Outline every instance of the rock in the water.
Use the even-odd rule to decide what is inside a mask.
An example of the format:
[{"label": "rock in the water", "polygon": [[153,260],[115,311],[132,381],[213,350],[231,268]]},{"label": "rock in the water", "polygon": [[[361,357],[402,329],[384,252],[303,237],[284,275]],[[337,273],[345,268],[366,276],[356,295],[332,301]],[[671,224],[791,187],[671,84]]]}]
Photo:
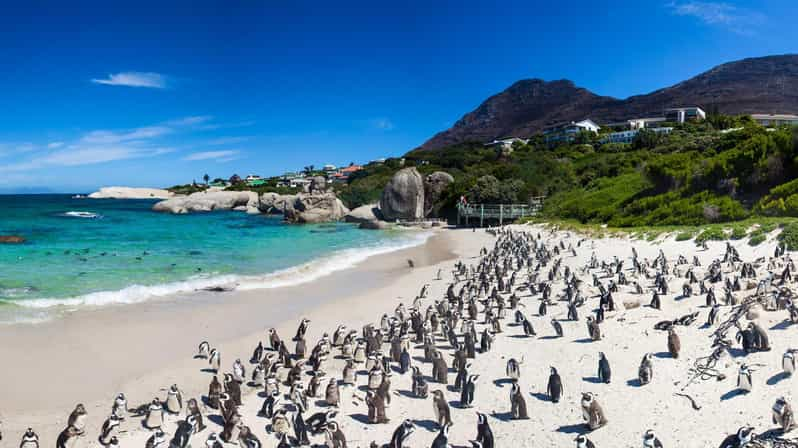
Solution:
[{"label": "rock in the water", "polygon": [[378,207],[378,204],[366,204],[351,210],[345,217],[345,222],[360,223],[368,221],[380,220],[382,215]]},{"label": "rock in the water", "polygon": [[271,192],[261,194],[258,208],[262,213],[273,214],[285,214],[286,210],[292,208],[296,199],[296,195],[283,195]]},{"label": "rock in the water", "polygon": [[25,242],[26,241],[24,237],[16,235],[0,235],[0,244],[20,244]]},{"label": "rock in the water", "polygon": [[380,202],[380,209],[385,219],[390,220],[401,219],[416,220],[424,218],[424,184],[422,176],[415,167],[411,167],[402,169],[396,173],[384,188]]},{"label": "rock in the water", "polygon": [[358,227],[361,229],[378,230],[382,230],[388,228],[389,224],[383,221],[378,220],[374,219],[375,220],[367,220],[360,223]]},{"label": "rock in the water", "polygon": [[119,199],[166,199],[176,196],[171,192],[165,189],[145,188],[136,188],[112,186],[114,187],[104,187],[99,190],[88,195],[88,198],[95,199],[104,199],[108,198]]},{"label": "rock in the water", "polygon": [[425,178],[424,185],[425,192],[424,197],[424,206],[425,216],[438,217],[440,204],[439,204],[442,194],[450,184],[454,182],[454,178],[448,173],[440,171],[436,171]]},{"label": "rock in the water", "polygon": [[297,195],[292,207],[285,211],[285,219],[290,222],[297,223],[317,223],[335,221],[342,219],[349,211],[337,197],[332,193],[325,193],[321,194],[301,194]]},{"label": "rock in the water", "polygon": [[240,207],[244,207],[240,210],[247,210],[251,208],[258,208],[259,200],[257,193],[248,191],[214,191],[212,192],[199,192],[183,197],[175,197],[156,203],[153,207],[153,211],[167,212],[177,214],[182,214],[196,212],[207,212],[217,210],[231,210]]}]

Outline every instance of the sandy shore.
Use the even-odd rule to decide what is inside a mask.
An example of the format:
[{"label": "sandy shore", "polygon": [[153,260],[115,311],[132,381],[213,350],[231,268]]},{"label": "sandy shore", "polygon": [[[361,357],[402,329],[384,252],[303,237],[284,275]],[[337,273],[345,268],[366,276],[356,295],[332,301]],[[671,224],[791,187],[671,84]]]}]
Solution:
[{"label": "sandy shore", "polygon": [[[187,398],[207,393],[209,375],[199,372],[205,365],[193,359],[198,343],[206,339],[221,350],[224,365],[231,364],[237,358],[247,361],[257,341],[264,339],[268,328],[273,327],[290,339],[300,318],[307,317],[313,321],[308,337],[309,345],[325,331],[332,331],[339,321],[347,321],[356,327],[376,315],[393,310],[400,301],[411,302],[421,284],[428,282],[439,268],[449,269],[457,255],[478,252],[480,244],[489,242],[487,235],[453,231],[440,231],[421,246],[375,256],[356,266],[301,285],[273,289],[220,293],[200,292],[141,304],[107,307],[70,313],[63,318],[41,324],[0,326],[0,356],[4,365],[19,367],[0,369],[0,376],[4,440],[18,438],[27,427],[36,428],[42,444],[52,446],[76,403],[85,403],[90,417],[88,433],[97,435],[117,392],[125,392],[131,405],[146,403],[171,384],[177,383]],[[83,437],[78,445],[96,445],[96,437]],[[415,269],[408,269],[407,259],[414,260]]]},{"label": "sandy shore", "polygon": [[[680,298],[684,279],[672,276],[660,311],[646,306],[624,308],[624,303],[649,303],[653,279],[633,276],[646,290],[639,296],[627,285],[614,295],[617,311],[607,312],[600,341],[590,341],[584,319],[599,302],[586,265],[592,254],[609,262],[616,256],[630,265],[631,248],[635,246],[641,259],[654,259],[662,249],[672,265],[680,254],[701,260],[700,276],[712,261],[723,256],[726,242],[708,242],[709,250],[698,249],[693,241],[676,242],[671,236],[651,242],[614,238],[584,240],[578,235],[544,232],[540,227],[522,226],[523,230],[542,234],[549,245],[560,241],[577,247],[575,256],[562,252],[562,264],[578,271],[589,304],[580,309],[580,321],[566,321],[565,303],[555,300],[546,317],[537,315],[540,296],[519,291],[524,311],[538,334],[528,339],[508,315],[490,353],[478,354],[471,372],[480,375],[473,409],[459,409],[459,392],[452,391],[455,373],[449,372],[449,386],[429,382],[430,390],[442,390],[451,407],[453,424],[448,443],[466,447],[476,435],[476,410],[488,415],[498,446],[575,446],[575,436],[586,433],[580,406],[581,393],[594,392],[610,423],[587,435],[599,447],[641,447],[644,431],[653,429],[666,447],[712,447],[744,425],[751,425],[760,433],[773,428],[770,408],[780,395],[794,405],[793,379],[781,375],[781,356],[789,348],[797,346],[795,328],[789,324],[787,311],[761,312],[757,323],[769,332],[772,350],[744,355],[738,344],[714,366],[726,378],[691,381],[694,361],[711,353],[712,329],[704,326],[708,312],[702,295]],[[206,339],[222,351],[222,371],[229,371],[236,357],[247,363],[256,342],[268,340],[265,330],[274,325],[288,344],[302,316],[312,320],[306,337],[309,350],[325,331],[331,334],[341,322],[357,330],[367,323],[378,323],[382,313],[391,313],[400,302],[409,306],[423,284],[430,283],[430,292],[421,309],[444,296],[455,261],[476,264],[480,247],[492,247],[495,238],[483,232],[442,231],[420,247],[375,257],[355,267],[304,285],[271,290],[217,294],[204,293],[174,300],[76,313],[54,323],[0,328],[2,360],[13,368],[0,369],[5,440],[16,440],[28,425],[38,430],[42,444],[51,446],[76,402],[86,402],[91,423],[77,446],[97,445],[96,436],[117,392],[124,391],[133,406],[167,395],[162,389],[176,382],[186,398],[205,396],[212,374],[201,372],[208,364],[191,358],[199,341]],[[410,375],[392,375],[392,402],[387,411],[390,424],[366,424],[367,409],[361,399],[366,378],[360,375],[357,388],[343,389],[338,419],[351,447],[387,443],[400,421],[411,418],[418,428],[404,446],[430,446],[438,432],[431,399],[412,398]],[[509,383],[504,372],[509,357],[523,359],[521,381],[530,420],[509,420]],[[245,396],[239,413],[267,448],[279,442],[267,430],[268,420],[257,416],[263,400],[255,389],[243,385]],[[653,329],[655,323],[698,311],[695,324],[676,327],[683,347],[679,359],[668,354],[667,333]],[[772,234],[767,242],[752,248],[743,241],[731,241],[745,261],[772,256],[775,244]],[[139,419],[127,419],[121,446],[143,446],[150,434],[141,428]],[[562,400],[554,405],[545,394],[550,365],[558,368],[565,388]],[[755,367],[752,393],[741,394],[736,391],[737,367],[743,362]],[[637,380],[639,362],[645,353],[653,353],[653,381],[642,387]],[[614,373],[609,385],[598,381],[597,374],[598,352],[605,352]],[[210,431],[221,432],[221,427],[212,422],[210,428],[192,438],[193,447],[202,446]],[[327,377],[341,378],[342,360],[333,360],[327,369]],[[557,339],[550,323],[552,317],[561,320],[565,336]],[[164,430],[173,435],[178,417],[168,417]],[[688,399],[673,394],[688,393],[702,409],[694,411]],[[312,400],[306,417],[326,407]],[[564,286],[561,279],[553,283],[553,294],[561,296]],[[448,360],[452,350],[441,338],[438,343]],[[723,321],[733,308],[722,306],[719,321]],[[431,364],[414,361],[429,376]],[[439,268],[444,272],[444,281],[433,281]],[[754,291],[745,289],[734,294],[740,299]],[[312,444],[323,444],[323,438],[311,437]],[[405,260],[413,259],[417,267],[409,269]],[[759,265],[756,273],[763,276],[767,269]],[[203,408],[203,414],[213,416],[217,412]],[[541,269],[541,281],[549,269]]]}]

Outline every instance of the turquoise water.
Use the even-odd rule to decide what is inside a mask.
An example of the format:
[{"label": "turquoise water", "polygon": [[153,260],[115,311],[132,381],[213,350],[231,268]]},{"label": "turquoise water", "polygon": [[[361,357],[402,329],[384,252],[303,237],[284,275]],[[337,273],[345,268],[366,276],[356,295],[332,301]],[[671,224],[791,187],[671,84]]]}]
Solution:
[{"label": "turquoise water", "polygon": [[238,289],[266,288],[303,282],[352,265],[368,256],[420,243],[426,235],[404,231],[367,231],[342,223],[297,226],[284,224],[279,216],[248,215],[240,212],[220,212],[186,215],[175,215],[151,212],[152,200],[74,199],[67,195],[35,195],[31,196],[0,196],[0,235],[22,235],[27,243],[15,245],[0,244],[0,305],[0,309],[17,311],[14,318],[40,316],[46,310],[138,302],[161,296],[219,285],[237,285]]}]

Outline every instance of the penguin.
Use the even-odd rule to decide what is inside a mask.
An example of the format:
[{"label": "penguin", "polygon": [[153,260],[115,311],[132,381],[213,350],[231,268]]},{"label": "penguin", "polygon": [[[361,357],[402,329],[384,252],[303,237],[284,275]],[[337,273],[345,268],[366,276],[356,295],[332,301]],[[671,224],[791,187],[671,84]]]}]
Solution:
[{"label": "penguin", "polygon": [[575,439],[577,448],[595,448],[595,446],[592,441],[590,441],[587,437],[583,435],[580,435]]},{"label": "penguin", "polygon": [[74,448],[75,445],[80,435],[79,431],[73,425],[68,425],[59,435],[56,442],[56,448]]},{"label": "penguin", "polygon": [[599,325],[597,321],[591,316],[587,316],[587,326],[590,337],[592,341],[597,341],[601,339],[601,334]]},{"label": "penguin", "polygon": [[198,349],[198,353],[195,358],[206,359],[207,359],[210,353],[210,346],[208,342],[209,341],[203,341],[199,344]]},{"label": "penguin", "polygon": [[403,347],[400,357],[400,374],[406,374],[411,366],[411,357],[407,349]]},{"label": "penguin", "polygon": [[493,434],[488,422],[487,415],[477,412],[477,436],[475,441],[472,441],[472,444],[476,443],[480,448],[495,448],[494,438]]},{"label": "penguin", "polygon": [[388,423],[389,421],[385,413],[385,406],[384,397],[380,394],[372,390],[367,391],[365,400],[368,407],[368,411],[369,423],[378,424]]},{"label": "penguin", "polygon": [[239,446],[242,448],[262,448],[262,444],[258,437],[256,436],[248,426],[242,426],[241,431],[239,438]]},{"label": "penguin", "polygon": [[653,364],[652,360],[653,358],[651,353],[644,354],[644,356],[640,364],[638,372],[638,377],[640,385],[644,385],[649,384],[653,376]]},{"label": "penguin", "polygon": [[219,350],[214,348],[210,352],[208,360],[209,361],[210,369],[214,371],[214,373],[218,373],[220,369],[221,365],[221,361],[220,354]]},{"label": "penguin", "polygon": [[193,430],[193,424],[188,419],[183,421],[178,422],[178,425],[174,435],[169,444],[169,448],[188,448],[190,440]]},{"label": "penguin", "polygon": [[287,433],[283,432],[278,434],[278,437],[280,440],[277,446],[277,448],[292,448],[292,446],[290,442],[289,441]]},{"label": "penguin", "polygon": [[163,414],[164,412],[163,407],[159,399],[155,398],[149,405],[147,408],[146,416],[143,424],[148,429],[158,429],[162,426],[163,422]]},{"label": "penguin", "polygon": [[788,349],[784,354],[782,358],[782,365],[784,373],[789,377],[795,372],[796,368],[796,360],[795,356],[796,350],[794,349]]},{"label": "penguin", "polygon": [[731,435],[725,438],[718,448],[744,448],[748,446],[750,442],[752,442],[754,437],[753,428],[744,426],[738,429],[737,433]]},{"label": "penguin", "polygon": [[182,410],[182,395],[176,384],[173,384],[170,388],[167,393],[167,397],[165,405],[165,410],[170,414],[174,415],[179,414]]},{"label": "penguin", "polygon": [[307,428],[302,414],[302,410],[298,409],[294,416],[293,421],[293,425],[295,433],[296,440],[296,444],[300,446],[305,446],[310,445]]},{"label": "penguin", "polygon": [[193,419],[192,422],[193,432],[196,433],[203,431],[205,428],[204,422],[198,403],[197,399],[191,398],[187,403],[186,410],[186,414],[188,417],[188,419]]},{"label": "penguin", "polygon": [[126,398],[124,393],[119,393],[115,399],[112,408],[111,414],[122,420],[126,418],[128,414],[128,407]]},{"label": "penguin", "polygon": [[460,405],[463,408],[468,408],[472,407],[475,395],[476,383],[480,375],[469,375],[463,387],[461,392]]},{"label": "penguin", "polygon": [[229,418],[225,421],[223,430],[220,436],[221,440],[226,443],[237,443],[239,439],[243,425],[241,416],[236,413]]},{"label": "penguin", "polygon": [[274,351],[278,351],[282,341],[281,340],[275,328],[271,328],[268,330],[269,336],[269,342],[272,350]]},{"label": "penguin", "polygon": [[264,349],[262,342],[259,341],[258,344],[254,350],[250,360],[251,365],[252,364],[259,364],[261,361],[263,355]]},{"label": "penguin", "polygon": [[595,430],[605,425],[607,421],[602,408],[596,400],[592,393],[588,392],[582,394],[581,404],[583,417],[589,430]]},{"label": "penguin", "polygon": [[433,396],[433,408],[437,423],[441,427],[452,424],[451,417],[451,412],[448,404],[441,390],[435,390],[432,392]]},{"label": "penguin", "polygon": [[710,327],[714,325],[717,319],[720,310],[720,306],[716,304],[714,305],[713,305],[708,315],[708,318],[706,324],[707,327]]},{"label": "penguin", "polygon": [[755,348],[760,351],[769,351],[771,348],[769,343],[769,339],[766,333],[762,327],[753,322],[749,322],[749,329],[753,335]]},{"label": "penguin", "polygon": [[307,330],[310,320],[306,318],[303,318],[298,326],[296,334],[293,340],[296,341],[303,339]]},{"label": "penguin", "polygon": [[39,448],[39,439],[37,434],[31,428],[27,428],[26,432],[23,435],[19,448]]},{"label": "penguin", "polygon": [[516,420],[524,420],[529,418],[528,416],[526,404],[523,394],[517,380],[513,380],[510,393],[511,411],[511,419]]},{"label": "penguin", "polygon": [[110,444],[111,438],[117,435],[119,431],[119,425],[121,424],[122,420],[112,414],[103,424],[101,428],[101,432],[98,440],[102,446],[107,446]]},{"label": "penguin", "polygon": [[222,444],[216,432],[211,432],[206,440],[205,444],[206,448],[222,448]]},{"label": "penguin", "polygon": [[428,395],[429,387],[419,367],[413,367],[412,385],[413,397],[419,398],[426,399]]},{"label": "penguin", "polygon": [[678,359],[681,346],[679,337],[674,328],[670,328],[668,331],[668,348],[669,352],[674,359]]},{"label": "penguin", "polygon": [[218,377],[214,375],[209,386],[208,399],[208,405],[213,409],[219,409],[221,405],[220,401],[220,397],[223,389],[221,384],[218,379]]},{"label": "penguin", "polygon": [[512,380],[516,380],[520,378],[520,365],[521,363],[514,358],[510,358],[507,362],[506,367],[506,376]]},{"label": "penguin", "polygon": [[153,434],[145,443],[145,448],[166,448],[167,444],[166,434],[160,430],[156,430]]},{"label": "penguin", "polygon": [[547,386],[547,393],[550,399],[554,403],[558,403],[562,396],[563,388],[561,378],[557,371],[555,367],[550,367],[550,374]]},{"label": "penguin", "polygon": [[306,426],[310,431],[311,434],[320,434],[325,431],[325,429],[329,423],[334,421],[336,417],[338,412],[333,410],[327,410],[327,411],[315,413],[308,418],[305,422]]},{"label": "penguin", "polygon": [[388,445],[388,448],[402,448],[405,442],[415,430],[415,425],[410,419],[406,419],[396,428]]},{"label": "penguin", "polygon": [[547,312],[547,303],[545,300],[541,300],[541,301],[538,312],[539,316],[546,316]]},{"label": "penguin", "polygon": [[440,352],[436,352],[433,358],[432,362],[433,366],[433,370],[432,375],[436,382],[444,385],[448,384],[448,368],[442,354]]},{"label": "penguin", "polygon": [[655,291],[653,295],[652,299],[650,303],[650,307],[659,310],[661,309],[661,300],[659,294]]},{"label": "penguin", "polygon": [[331,421],[326,426],[324,429],[325,433],[325,445],[329,448],[347,448],[347,444],[346,439],[337,422]]},{"label": "penguin", "polygon": [[86,424],[87,418],[87,412],[83,404],[78,404],[71,414],[69,415],[68,420],[67,426],[74,427],[78,435],[82,435],[85,431]]},{"label": "penguin", "polygon": [[752,373],[750,369],[746,364],[742,364],[738,372],[737,386],[738,390],[747,393],[751,391],[752,387]]},{"label": "penguin", "polygon": [[649,429],[645,433],[643,437],[643,448],[663,448],[661,441],[657,438],[653,430]]},{"label": "penguin", "polygon": [[338,407],[340,403],[340,394],[338,384],[336,378],[331,378],[328,383],[326,387],[325,394],[325,401],[328,406]]},{"label": "penguin", "polygon": [[438,434],[435,438],[432,443],[431,448],[450,448],[448,441],[448,434],[450,426],[448,423],[440,428]]},{"label": "penguin", "polygon": [[563,337],[563,330],[562,326],[559,321],[555,320],[557,319],[552,319],[551,322],[552,327],[554,328],[555,332],[558,337]]},{"label": "penguin", "polygon": [[258,411],[258,416],[267,418],[271,419],[274,415],[276,410],[279,408],[281,395],[278,390],[274,390],[271,394],[267,395],[267,396],[263,403],[259,412]]},{"label": "penguin", "polygon": [[603,352],[599,352],[598,371],[597,375],[599,380],[603,383],[608,384],[611,382],[611,369],[608,360]]},{"label": "penguin", "polygon": [[793,413],[789,404],[784,397],[779,397],[774,404],[772,409],[773,415],[772,414],[774,424],[778,424],[784,433],[789,432],[795,425]]},{"label": "penguin", "polygon": [[536,333],[531,323],[528,319],[524,318],[523,322],[522,323],[523,329],[525,336],[529,337],[530,336],[536,336]]}]

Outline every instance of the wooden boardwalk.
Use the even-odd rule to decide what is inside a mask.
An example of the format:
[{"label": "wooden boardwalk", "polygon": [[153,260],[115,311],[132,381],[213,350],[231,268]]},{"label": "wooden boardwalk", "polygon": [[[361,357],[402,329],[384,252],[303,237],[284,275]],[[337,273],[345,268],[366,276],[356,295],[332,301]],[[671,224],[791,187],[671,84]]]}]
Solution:
[{"label": "wooden boardwalk", "polygon": [[461,204],[457,205],[458,213],[458,225],[465,224],[466,226],[478,219],[480,227],[484,226],[485,220],[497,220],[500,226],[506,221],[513,221],[519,218],[534,216],[538,215],[543,206],[545,196],[531,198],[528,204],[469,204],[465,205]]}]

